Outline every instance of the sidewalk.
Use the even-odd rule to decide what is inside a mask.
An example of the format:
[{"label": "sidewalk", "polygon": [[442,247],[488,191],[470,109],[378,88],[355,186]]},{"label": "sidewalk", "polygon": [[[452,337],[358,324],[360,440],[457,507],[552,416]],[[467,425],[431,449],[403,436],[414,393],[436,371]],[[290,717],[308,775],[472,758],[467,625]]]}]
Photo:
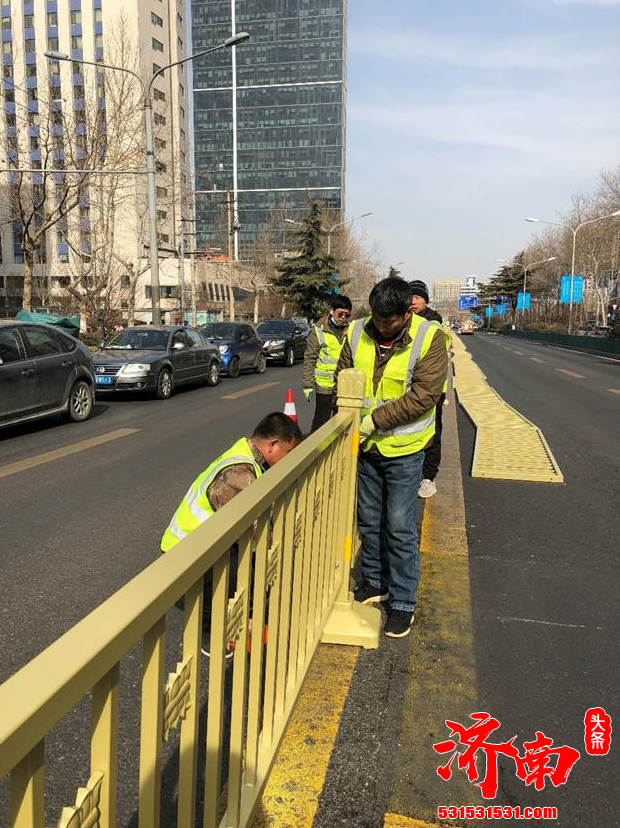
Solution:
[{"label": "sidewalk", "polygon": [[436,773],[439,758],[431,744],[447,738],[445,718],[465,721],[477,707],[464,503],[454,397],[452,392],[444,412],[443,459],[438,481],[439,494],[426,502],[422,523],[422,577],[415,625],[409,638],[397,641],[382,637],[379,650],[371,651],[328,645],[320,647],[279,754],[263,798],[261,811],[254,822],[255,828],[330,828],[341,825],[359,828],[412,828],[436,818],[438,804],[480,804],[480,794],[459,771],[446,783]]}]

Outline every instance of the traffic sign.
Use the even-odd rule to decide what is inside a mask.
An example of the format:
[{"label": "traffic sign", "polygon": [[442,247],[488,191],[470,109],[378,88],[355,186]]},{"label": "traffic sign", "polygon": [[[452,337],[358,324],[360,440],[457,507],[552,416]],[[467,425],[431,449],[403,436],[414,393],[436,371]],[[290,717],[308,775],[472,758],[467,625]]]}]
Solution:
[{"label": "traffic sign", "polygon": [[458,307],[459,311],[466,311],[471,309],[477,307],[478,301],[477,296],[461,295],[458,301]]},{"label": "traffic sign", "polygon": [[490,306],[486,308],[485,312],[485,316],[488,318],[492,317],[493,315],[493,308]]}]

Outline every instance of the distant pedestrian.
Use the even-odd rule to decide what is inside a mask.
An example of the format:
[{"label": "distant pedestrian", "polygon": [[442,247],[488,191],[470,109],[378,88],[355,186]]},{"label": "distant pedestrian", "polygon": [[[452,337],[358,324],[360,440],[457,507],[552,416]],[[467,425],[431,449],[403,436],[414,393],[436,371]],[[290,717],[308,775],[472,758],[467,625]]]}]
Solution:
[{"label": "distant pedestrian", "polygon": [[[429,498],[436,494],[437,490],[435,480],[439,469],[441,458],[442,417],[443,406],[446,398],[447,382],[446,382],[440,399],[436,407],[435,435],[431,444],[426,448],[422,476],[423,478],[418,491],[418,496],[422,498]],[[436,321],[442,324],[443,320],[441,315],[429,306],[429,295],[427,286],[423,281],[417,280],[409,283],[412,295],[411,306],[414,313],[429,321]]]},{"label": "distant pedestrian", "polygon": [[332,412],[332,398],[334,386],[334,375],[345,338],[351,315],[352,305],[348,297],[341,295],[334,295],[330,302],[330,311],[313,326],[307,340],[302,375],[304,394],[308,402],[315,401],[315,412],[311,430],[315,432],[330,419]]},{"label": "distant pedestrian", "polygon": [[357,320],[350,326],[338,365],[338,371],[353,367],[366,375],[365,398],[360,430],[361,450],[358,463],[358,526],[362,540],[361,560],[363,581],[355,590],[355,600],[367,605],[390,600],[385,631],[386,636],[397,638],[408,635],[414,618],[419,578],[419,545],[416,521],[417,494],[421,479],[425,448],[432,440],[435,428],[435,407],[441,397],[448,366],[445,332],[437,322],[427,321],[412,312],[410,286],[401,278],[386,278],[374,286],[369,298],[371,318]]}]

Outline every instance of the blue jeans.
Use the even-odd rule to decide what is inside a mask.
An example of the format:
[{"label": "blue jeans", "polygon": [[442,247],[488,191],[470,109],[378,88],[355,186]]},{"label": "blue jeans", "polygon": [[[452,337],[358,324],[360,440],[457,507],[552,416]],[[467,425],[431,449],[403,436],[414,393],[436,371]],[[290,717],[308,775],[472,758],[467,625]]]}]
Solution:
[{"label": "blue jeans", "polygon": [[420,574],[418,529],[416,521],[418,504],[417,492],[422,478],[424,450],[410,455],[392,458],[360,453],[358,468],[358,526],[362,541],[362,575],[370,585],[389,593],[391,608],[410,612],[414,610]]}]

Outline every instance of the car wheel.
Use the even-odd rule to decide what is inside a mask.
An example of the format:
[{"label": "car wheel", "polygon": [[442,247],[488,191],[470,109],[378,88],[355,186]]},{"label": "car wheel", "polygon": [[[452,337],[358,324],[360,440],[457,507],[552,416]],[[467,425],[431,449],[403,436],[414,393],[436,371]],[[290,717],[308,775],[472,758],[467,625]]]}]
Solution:
[{"label": "car wheel", "polygon": [[257,364],[254,370],[258,374],[262,374],[266,372],[267,362],[265,354],[261,353],[258,358]]},{"label": "car wheel", "polygon": [[237,378],[240,373],[240,361],[239,357],[234,357],[231,361],[229,368],[228,375],[231,378]]},{"label": "car wheel", "polygon": [[286,367],[293,367],[295,363],[295,354],[293,348],[289,348],[286,352],[285,359],[285,363],[284,363]]},{"label": "car wheel", "polygon": [[172,394],[173,386],[172,374],[169,369],[164,368],[160,371],[157,382],[156,395],[159,400],[169,399]]},{"label": "car wheel", "polygon": [[69,394],[67,416],[73,422],[82,422],[89,418],[93,405],[93,391],[89,383],[84,380],[78,380],[73,386]]},{"label": "car wheel", "polygon": [[219,384],[220,379],[220,375],[219,364],[214,361],[210,364],[205,380],[205,384],[210,387],[213,387]]}]

